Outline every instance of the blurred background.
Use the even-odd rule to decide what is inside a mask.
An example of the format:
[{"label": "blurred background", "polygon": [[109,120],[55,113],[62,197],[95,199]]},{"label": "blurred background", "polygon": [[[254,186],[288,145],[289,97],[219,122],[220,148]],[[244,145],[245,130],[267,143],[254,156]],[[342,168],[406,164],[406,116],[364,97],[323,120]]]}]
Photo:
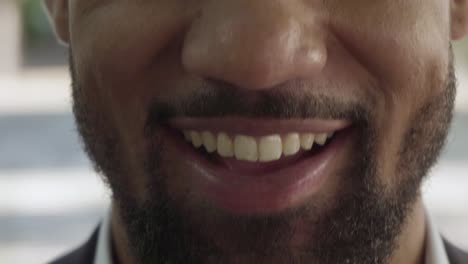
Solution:
[{"label": "blurred background", "polygon": [[[38,0],[0,0],[0,111],[0,263],[43,263],[84,241],[99,221],[108,205],[109,192],[92,170],[90,164],[81,149],[74,124],[70,104],[70,82],[67,70],[67,52],[65,48],[57,45]],[[438,165],[433,169],[431,178],[424,184],[424,200],[443,235],[468,251],[468,40],[455,44],[459,85],[455,119],[446,150]]]}]

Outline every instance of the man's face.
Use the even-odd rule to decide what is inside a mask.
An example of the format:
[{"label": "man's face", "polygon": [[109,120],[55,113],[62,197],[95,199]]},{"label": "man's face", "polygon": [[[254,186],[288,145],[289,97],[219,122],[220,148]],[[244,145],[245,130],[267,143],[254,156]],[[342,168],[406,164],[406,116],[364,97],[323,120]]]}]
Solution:
[{"label": "man's face", "polygon": [[[421,180],[435,160],[443,144],[451,117],[455,89],[450,46],[450,2],[443,0],[349,0],[304,0],[286,1],[228,0],[206,1],[155,0],[127,1],[69,0],[67,8],[67,40],[70,45],[74,108],[78,126],[88,153],[109,184],[133,254],[141,263],[164,259],[169,263],[189,262],[200,263],[378,263],[386,261],[395,247],[395,240],[418,197]],[[196,147],[198,138],[199,131],[207,147]],[[314,133],[315,145],[310,151],[307,142]],[[331,137],[321,146],[321,134]],[[184,131],[191,136],[191,142],[184,140]]]}]

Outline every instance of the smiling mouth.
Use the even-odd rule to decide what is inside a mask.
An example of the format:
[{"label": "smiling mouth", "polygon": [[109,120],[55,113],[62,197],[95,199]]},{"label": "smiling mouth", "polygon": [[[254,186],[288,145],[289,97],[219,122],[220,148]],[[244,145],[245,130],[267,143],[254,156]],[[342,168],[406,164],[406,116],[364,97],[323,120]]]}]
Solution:
[{"label": "smiling mouth", "polygon": [[182,118],[171,120],[167,136],[171,143],[171,159],[179,161],[180,169],[187,173],[185,178],[197,192],[202,194],[219,208],[235,213],[277,212],[301,203],[308,197],[320,191],[325,179],[343,166],[348,152],[352,129],[351,122],[339,120],[259,120],[244,118],[226,118],[213,119],[191,118]]},{"label": "smiling mouth", "polygon": [[204,157],[209,160],[233,170],[248,172],[248,169],[258,172],[263,168],[279,169],[305,157],[320,153],[324,149],[340,134],[349,126],[344,122],[336,123],[324,121],[290,120],[283,120],[279,121],[239,119],[233,119],[224,120],[214,119],[199,120],[195,119],[181,119],[172,123],[176,128],[177,134],[185,139],[186,143]]}]

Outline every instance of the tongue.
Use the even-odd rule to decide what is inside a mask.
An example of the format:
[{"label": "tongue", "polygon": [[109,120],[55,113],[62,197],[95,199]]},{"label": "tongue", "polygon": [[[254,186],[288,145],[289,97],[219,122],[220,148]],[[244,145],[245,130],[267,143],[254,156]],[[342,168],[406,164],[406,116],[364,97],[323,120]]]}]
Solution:
[{"label": "tongue", "polygon": [[234,158],[224,158],[216,154],[214,157],[215,161],[224,166],[229,170],[234,172],[245,173],[257,173],[261,174],[280,170],[284,168],[288,167],[301,160],[305,158],[318,152],[320,150],[314,149],[311,151],[306,151],[300,150],[297,154],[290,156],[286,157],[282,157],[278,160],[269,162],[257,162],[241,161]]}]

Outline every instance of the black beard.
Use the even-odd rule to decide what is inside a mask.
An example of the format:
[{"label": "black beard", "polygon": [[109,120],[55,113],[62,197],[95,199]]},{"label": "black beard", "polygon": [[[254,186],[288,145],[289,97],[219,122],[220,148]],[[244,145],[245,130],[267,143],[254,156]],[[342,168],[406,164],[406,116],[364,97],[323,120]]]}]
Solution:
[{"label": "black beard", "polygon": [[[327,98],[289,98],[266,93],[254,109],[243,104],[242,97],[236,95],[233,89],[219,89],[212,93],[195,95],[189,102],[171,105],[155,101],[149,110],[147,126],[142,135],[148,138],[154,133],[155,124],[171,116],[185,114],[195,116],[221,115],[237,113],[247,116],[265,116],[281,118],[296,117],[319,117],[347,118],[356,122],[357,139],[353,164],[340,172],[340,196],[321,211],[310,205],[278,214],[258,216],[235,216],[213,209],[189,207],[182,201],[174,201],[168,192],[166,179],[170,177],[169,172],[162,170],[160,150],[164,147],[164,142],[152,139],[146,153],[144,166],[147,179],[152,179],[147,187],[150,197],[142,204],[127,188],[126,177],[131,174],[125,165],[122,143],[116,133],[117,129],[102,130],[99,123],[106,118],[82,95],[71,57],[70,61],[73,84],[74,111],[78,128],[83,140],[85,149],[97,170],[103,174],[111,189],[127,234],[129,248],[139,263],[326,263],[386,263],[394,251],[397,237],[410,210],[419,196],[420,185],[431,166],[435,163],[445,142],[452,116],[456,86],[452,62],[444,92],[427,103],[417,112],[406,134],[397,168],[399,176],[396,187],[386,188],[378,179],[379,162],[375,154],[379,136],[373,125],[370,111],[359,105],[343,106]],[[299,247],[286,247],[296,230],[292,224],[299,221],[310,227],[311,237]],[[220,242],[214,238],[225,238]]]}]

